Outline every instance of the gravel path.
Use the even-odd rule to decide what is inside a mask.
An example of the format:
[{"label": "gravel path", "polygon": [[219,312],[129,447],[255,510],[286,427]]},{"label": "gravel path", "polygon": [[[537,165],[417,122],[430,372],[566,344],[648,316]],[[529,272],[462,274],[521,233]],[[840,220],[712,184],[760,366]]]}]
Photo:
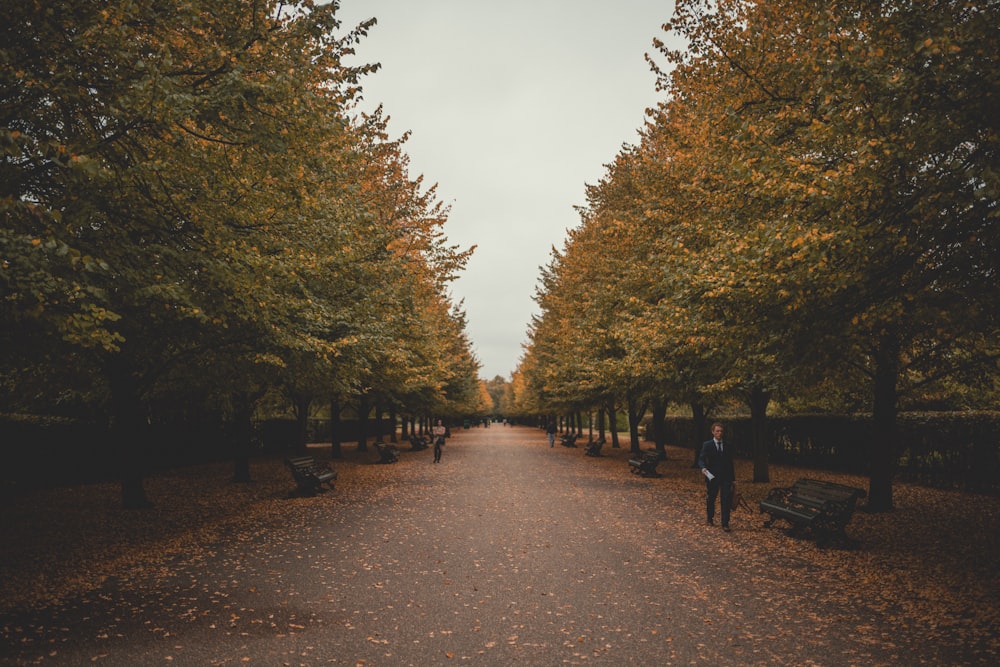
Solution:
[{"label": "gravel path", "polygon": [[[890,620],[878,599],[863,605],[865,573],[823,566],[839,557],[760,526],[759,516],[734,514],[732,534],[704,526],[702,485],[670,483],[629,474],[622,449],[600,458],[584,457],[580,448],[548,447],[542,430],[496,426],[455,431],[439,464],[432,464],[432,451],[404,452],[398,465],[358,465],[354,471],[368,482],[352,485],[343,470],[337,490],[314,498],[280,500],[281,511],[206,538],[199,546],[107,579],[99,588],[50,608],[1,619],[0,665],[415,665],[837,665],[990,664],[994,636],[956,654],[957,635],[942,644]],[[765,538],[782,550],[759,548]]]}]

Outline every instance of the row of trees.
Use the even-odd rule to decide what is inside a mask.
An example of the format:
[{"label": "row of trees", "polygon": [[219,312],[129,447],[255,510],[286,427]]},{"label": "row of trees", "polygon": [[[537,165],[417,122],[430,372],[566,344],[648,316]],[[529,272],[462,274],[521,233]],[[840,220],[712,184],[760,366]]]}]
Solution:
[{"label": "row of trees", "polygon": [[655,425],[669,403],[691,406],[697,419],[727,401],[740,400],[755,419],[755,480],[768,481],[764,419],[773,400],[785,409],[868,410],[877,430],[870,448],[870,508],[890,510],[895,417],[901,406],[996,407],[998,375],[1000,132],[1000,3],[962,0],[831,2],[827,0],[679,0],[666,31],[683,39],[683,51],[655,42],[668,67],[653,65],[666,101],[650,113],[637,145],[625,145],[598,184],[589,186],[579,225],[543,271],[536,298],[540,309],[512,384],[521,412],[570,411],[617,403],[635,416],[651,406]]},{"label": "row of trees", "polygon": [[4,411],[105,415],[113,426],[119,460],[130,462],[122,473],[125,505],[145,504],[141,480],[144,427],[166,415],[208,409],[247,429],[260,396],[278,386],[300,409],[321,396],[333,405],[380,405],[397,413],[448,414],[478,411],[483,395],[460,304],[450,302],[448,288],[473,251],[449,245],[441,230],[448,212],[422,180],[409,176],[403,138],[389,138],[383,113],[357,113],[361,80],[378,66],[344,64],[375,20],[345,31],[336,18],[337,2],[254,0],[132,3],[57,0],[11,3],[0,31],[0,189],[0,396]]}]

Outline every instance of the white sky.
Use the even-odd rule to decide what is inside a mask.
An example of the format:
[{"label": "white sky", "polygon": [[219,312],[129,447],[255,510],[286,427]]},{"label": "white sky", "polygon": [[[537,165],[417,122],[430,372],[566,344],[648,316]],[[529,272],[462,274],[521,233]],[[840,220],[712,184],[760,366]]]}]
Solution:
[{"label": "white sky", "polygon": [[478,248],[452,290],[453,301],[464,300],[468,332],[484,378],[509,377],[519,364],[531,316],[538,311],[533,299],[542,266],[549,264],[551,247],[562,249],[567,230],[580,225],[574,206],[585,204],[585,185],[598,182],[624,143],[636,143],[646,110],[661,100],[644,54],[656,55],[651,40],[666,37],[661,27],[672,15],[673,0],[506,0],[341,0],[339,15],[346,29],[374,16],[379,20],[358,48],[358,62],[379,62],[383,68],[363,82],[366,111],[383,103],[393,137],[412,131],[404,149],[411,159],[411,178],[423,174],[426,184],[438,183],[438,198],[452,208],[445,231],[450,243]]}]

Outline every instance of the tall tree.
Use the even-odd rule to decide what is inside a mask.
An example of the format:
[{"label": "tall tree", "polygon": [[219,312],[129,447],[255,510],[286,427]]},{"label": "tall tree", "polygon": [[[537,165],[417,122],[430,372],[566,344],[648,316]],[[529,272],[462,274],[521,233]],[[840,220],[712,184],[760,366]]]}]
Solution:
[{"label": "tall tree", "polygon": [[680,2],[670,28],[687,39],[686,52],[665,51],[677,67],[662,80],[678,101],[671,115],[682,124],[681,132],[702,142],[704,154],[690,160],[698,195],[719,231],[713,253],[724,263],[724,278],[710,294],[735,314],[741,326],[769,333],[783,361],[813,366],[847,364],[869,376],[876,433],[871,448],[871,509],[891,509],[891,464],[895,452],[894,425],[900,393],[921,377],[959,372],[975,377],[993,352],[997,323],[995,311],[998,236],[996,223],[997,121],[991,111],[997,101],[997,5],[950,1],[918,3],[888,1],[845,4],[790,0],[783,2]]},{"label": "tall tree", "polygon": [[[143,401],[166,368],[216,336],[214,350],[231,349],[252,363],[274,359],[274,349],[316,342],[290,324],[310,303],[278,242],[300,221],[308,193],[292,184],[303,171],[309,146],[329,147],[335,136],[346,137],[343,109],[362,70],[340,67],[340,57],[357,32],[342,40],[332,38],[335,5],[315,9],[311,2],[283,3],[234,2],[218,7],[196,2],[176,6],[123,3],[98,4],[65,0],[43,7],[27,2],[12,8],[5,23],[3,209],[2,252],[5,258],[0,289],[15,326],[33,325],[93,353],[105,373],[119,445],[137,463],[123,473],[123,497],[127,506],[146,504],[141,484]],[[257,354],[248,354],[246,341],[258,340]]]}]

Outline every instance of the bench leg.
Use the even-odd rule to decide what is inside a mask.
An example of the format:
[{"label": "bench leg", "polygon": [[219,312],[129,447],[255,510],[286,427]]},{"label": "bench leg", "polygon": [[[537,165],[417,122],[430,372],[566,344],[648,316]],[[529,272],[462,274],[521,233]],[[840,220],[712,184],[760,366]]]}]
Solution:
[{"label": "bench leg", "polygon": [[[290,493],[290,497],[313,497],[319,493],[323,493],[327,490],[323,487],[323,483],[312,481],[305,481],[298,483],[296,489]],[[330,488],[333,488],[331,479],[331,484]]]},{"label": "bench leg", "polygon": [[790,536],[796,537],[801,534],[804,525],[782,516],[772,516],[765,524],[766,527],[771,527],[778,520],[784,521],[787,526],[785,530],[786,534]]},{"label": "bench leg", "polygon": [[850,537],[846,532],[846,526],[839,525],[820,532],[817,536],[817,546],[822,547],[836,541],[851,549],[860,547],[860,541]]}]

